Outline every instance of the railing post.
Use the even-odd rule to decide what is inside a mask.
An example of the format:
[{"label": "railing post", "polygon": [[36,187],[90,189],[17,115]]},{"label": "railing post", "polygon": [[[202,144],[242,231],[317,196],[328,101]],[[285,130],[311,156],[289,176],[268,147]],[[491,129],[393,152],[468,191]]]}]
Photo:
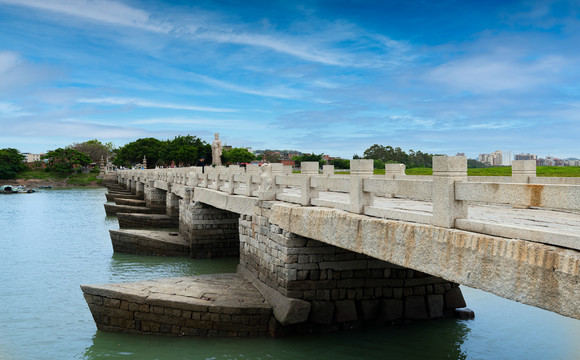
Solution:
[{"label": "railing post", "polygon": [[432,191],[433,207],[432,225],[448,228],[455,228],[455,220],[459,218],[467,218],[468,214],[467,202],[455,200],[455,183],[460,182],[467,181],[467,159],[463,156],[433,156],[433,187]]},{"label": "railing post", "polygon": [[334,165],[323,165],[323,175],[327,177],[334,175]]},{"label": "railing post", "polygon": [[262,173],[258,164],[248,164],[246,167],[246,174],[245,179],[246,185],[245,194],[243,195],[251,197],[252,196],[255,189],[254,183],[253,183],[252,179],[254,175],[259,175]]},{"label": "railing post", "polygon": [[403,164],[385,164],[385,176],[389,179],[396,179],[401,176],[406,176],[405,172],[406,166]]},{"label": "railing post", "polygon": [[302,162],[301,165],[301,174],[304,175],[319,175],[319,170],[320,164],[317,162]]},{"label": "railing post", "polygon": [[302,175],[300,178],[300,182],[301,198],[300,205],[307,206],[311,205],[311,199],[319,197],[319,193],[318,189],[312,188],[311,185],[311,181],[312,177],[308,175]]},{"label": "railing post", "polygon": [[371,193],[364,191],[364,181],[365,177],[370,177],[373,175],[374,165],[374,160],[370,159],[352,159],[350,163],[350,212],[360,214],[364,214],[364,206],[369,206],[373,204],[373,198]]},{"label": "railing post", "polygon": [[[406,176],[405,171],[406,166],[403,164],[385,164],[385,178],[395,180],[399,178]],[[393,198],[396,194],[389,194],[384,196],[388,198]]]},{"label": "railing post", "polygon": [[517,183],[530,183],[531,178],[536,177],[536,160],[513,160],[512,163],[512,182]]}]

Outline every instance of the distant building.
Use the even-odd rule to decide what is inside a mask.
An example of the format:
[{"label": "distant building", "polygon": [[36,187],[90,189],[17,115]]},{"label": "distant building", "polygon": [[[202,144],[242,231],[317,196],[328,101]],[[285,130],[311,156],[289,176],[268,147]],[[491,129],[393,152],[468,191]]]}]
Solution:
[{"label": "distant building", "polygon": [[516,154],[515,156],[515,160],[538,160],[537,155],[526,153],[528,154],[525,154],[521,153],[523,154]]},{"label": "distant building", "polygon": [[511,166],[514,158],[513,151],[503,151],[502,158],[502,165],[505,166]]},{"label": "distant building", "polygon": [[465,158],[465,153],[459,153],[459,152],[455,155],[458,156],[464,156]]},{"label": "distant building", "polygon": [[39,161],[41,161],[41,157],[46,154],[41,153],[41,154],[23,153],[24,157],[25,155],[25,159],[24,161],[28,163],[33,163]]},{"label": "distant building", "polygon": [[499,166],[503,165],[503,161],[502,160],[503,156],[501,150],[497,150],[489,154],[479,154],[478,159],[478,161],[486,164],[492,166]]}]

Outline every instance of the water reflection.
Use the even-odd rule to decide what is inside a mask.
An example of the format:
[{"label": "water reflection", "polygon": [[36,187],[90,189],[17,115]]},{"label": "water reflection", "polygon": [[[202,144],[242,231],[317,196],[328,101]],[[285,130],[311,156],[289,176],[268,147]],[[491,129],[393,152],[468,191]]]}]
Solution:
[{"label": "water reflection", "polygon": [[399,359],[468,359],[467,354],[460,349],[469,331],[468,322],[451,319],[447,320],[418,322],[409,324],[389,325],[336,333],[295,336],[275,339],[264,337],[238,338],[175,338],[159,336],[143,336],[97,332],[93,337],[93,344],[85,351],[83,359],[169,359],[306,359],[329,360],[394,358]]},{"label": "water reflection", "polygon": [[235,272],[239,259],[235,258],[201,259],[190,259],[182,257],[167,257],[145,256],[117,253],[112,254],[108,267],[108,270],[111,282],[116,282],[137,281],[147,279],[200,275],[205,274]]}]

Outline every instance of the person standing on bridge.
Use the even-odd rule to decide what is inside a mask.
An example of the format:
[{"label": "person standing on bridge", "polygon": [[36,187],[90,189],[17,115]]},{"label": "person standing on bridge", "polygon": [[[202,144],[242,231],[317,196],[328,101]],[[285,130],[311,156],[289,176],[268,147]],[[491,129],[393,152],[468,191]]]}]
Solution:
[{"label": "person standing on bridge", "polygon": [[204,157],[200,158],[196,165],[198,167],[202,166],[202,173],[204,173],[205,161]]}]

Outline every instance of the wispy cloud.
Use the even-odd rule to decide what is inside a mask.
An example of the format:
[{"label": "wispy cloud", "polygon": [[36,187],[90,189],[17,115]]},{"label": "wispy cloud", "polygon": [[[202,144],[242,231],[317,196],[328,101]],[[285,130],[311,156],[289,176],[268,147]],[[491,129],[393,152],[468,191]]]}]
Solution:
[{"label": "wispy cloud", "polygon": [[[155,17],[153,13],[118,2],[109,0],[79,0],[75,1],[61,0],[0,0],[0,4],[22,6],[38,10],[51,12],[99,23],[133,28],[190,39],[240,45],[267,49],[306,61],[326,65],[345,67],[374,67],[403,61],[402,55],[409,49],[407,44],[387,37],[383,35],[371,33],[346,22],[329,22],[313,19],[317,24],[300,23],[297,25],[313,27],[311,32],[306,28],[295,34],[282,33],[272,29],[261,32],[246,29],[246,25],[218,21],[220,17],[205,13],[198,15],[193,19],[189,16],[181,16],[175,12],[170,18]],[[375,53],[380,49],[380,54]],[[361,52],[367,53],[361,56]]]},{"label": "wispy cloud", "polygon": [[22,108],[11,103],[4,102],[0,102],[0,118],[4,117],[5,118],[14,118],[18,117],[31,115],[31,113],[25,112]]},{"label": "wispy cloud", "polygon": [[21,62],[19,55],[11,51],[0,51],[0,75],[1,75],[13,68]]},{"label": "wispy cloud", "polygon": [[219,112],[224,113],[231,112],[235,112],[238,110],[234,109],[218,108],[170,103],[157,102],[134,98],[106,97],[102,98],[81,98],[76,101],[80,103],[86,103],[110,105],[125,105],[149,108],[171,109],[176,110],[184,110],[208,112]]},{"label": "wispy cloud", "polygon": [[568,61],[560,57],[551,56],[534,60],[507,58],[498,53],[493,55],[475,56],[449,62],[435,68],[427,74],[427,79],[437,83],[444,84],[460,91],[467,91],[475,93],[501,91],[507,90],[512,91],[522,91],[526,92],[534,90],[538,87],[553,84],[560,71],[567,65]]},{"label": "wispy cloud", "polygon": [[63,0],[45,0],[41,1],[33,0],[0,0],[0,3],[19,6],[23,6],[81,18],[93,21],[129,27],[139,28],[156,32],[167,33],[172,30],[172,25],[165,23],[159,23],[152,20],[150,14],[143,10],[134,8],[115,1],[103,0],[77,0],[73,1]]},{"label": "wispy cloud", "polygon": [[266,97],[270,97],[284,99],[297,99],[302,98],[307,95],[304,91],[293,89],[287,86],[278,86],[260,90],[217,79],[204,75],[189,73],[190,77],[194,79],[213,86],[235,92]]}]

